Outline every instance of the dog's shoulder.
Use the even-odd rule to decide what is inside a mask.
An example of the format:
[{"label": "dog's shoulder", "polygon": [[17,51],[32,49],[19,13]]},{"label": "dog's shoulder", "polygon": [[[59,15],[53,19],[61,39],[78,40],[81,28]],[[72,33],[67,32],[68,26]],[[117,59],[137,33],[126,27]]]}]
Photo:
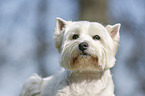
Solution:
[{"label": "dog's shoulder", "polygon": [[38,95],[36,96],[41,96],[40,93],[41,93],[41,89],[42,81],[43,81],[41,77],[36,74],[32,76],[31,76],[25,84],[23,85],[23,89],[20,95],[21,96],[33,96]]}]

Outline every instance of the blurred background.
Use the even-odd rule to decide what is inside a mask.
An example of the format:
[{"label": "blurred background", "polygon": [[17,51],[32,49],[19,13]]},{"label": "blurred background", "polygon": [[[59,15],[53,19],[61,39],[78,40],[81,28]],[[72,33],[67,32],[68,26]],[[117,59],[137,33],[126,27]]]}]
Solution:
[{"label": "blurred background", "polygon": [[117,56],[116,55],[117,60],[116,64],[114,68],[112,68],[114,83],[115,81],[115,92],[116,96],[145,96],[145,0],[0,0],[0,92],[1,96],[16,96],[20,93],[21,87],[26,80],[34,73],[36,73],[43,77],[45,77],[53,74],[60,70],[59,61],[59,55],[57,51],[54,46],[53,37],[53,33],[55,26],[55,18],[60,17],[66,20],[83,20],[96,21],[101,23],[106,26],[108,24],[122,23],[120,32],[121,38],[119,50]]}]

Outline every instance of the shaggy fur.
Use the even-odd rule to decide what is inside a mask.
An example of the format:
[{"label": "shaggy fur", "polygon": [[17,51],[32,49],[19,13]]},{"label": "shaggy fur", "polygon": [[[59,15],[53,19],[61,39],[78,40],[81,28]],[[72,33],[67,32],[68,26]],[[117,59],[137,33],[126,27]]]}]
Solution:
[{"label": "shaggy fur", "polygon": [[[114,65],[116,60],[115,57],[117,51],[118,43],[120,38],[119,34],[120,24],[110,25],[108,25],[105,27],[99,23],[95,22],[82,21],[74,22],[70,21],[66,21],[60,18],[56,18],[56,28],[54,33],[54,37],[55,45],[59,52],[61,56],[60,59],[60,65],[66,69],[52,76],[46,78],[42,78],[37,75],[31,77],[26,83],[20,96],[115,96],[114,93],[114,86],[111,75],[110,70]],[[79,47],[82,42],[88,43],[87,48],[85,44],[84,46],[86,49],[81,50]],[[77,35],[76,37],[73,35]],[[99,36],[99,39],[98,37],[94,36]]]}]

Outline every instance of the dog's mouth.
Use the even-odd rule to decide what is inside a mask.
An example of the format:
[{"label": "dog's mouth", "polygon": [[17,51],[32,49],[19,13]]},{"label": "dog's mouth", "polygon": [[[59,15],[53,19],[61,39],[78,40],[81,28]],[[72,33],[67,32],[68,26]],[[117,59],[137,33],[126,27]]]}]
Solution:
[{"label": "dog's mouth", "polygon": [[75,57],[73,59],[73,63],[77,62],[78,58],[81,59],[87,58],[92,56],[88,53],[84,51],[85,52],[83,52],[79,54]]},{"label": "dog's mouth", "polygon": [[98,56],[95,56],[92,54],[82,52],[78,54],[77,54],[73,57],[71,61],[71,65],[72,69],[74,68],[75,69],[76,68],[78,70],[90,70],[92,68],[96,70],[100,70],[99,61],[98,63],[99,59]]},{"label": "dog's mouth", "polygon": [[82,51],[81,55],[89,55],[87,51],[85,50],[83,51]]}]

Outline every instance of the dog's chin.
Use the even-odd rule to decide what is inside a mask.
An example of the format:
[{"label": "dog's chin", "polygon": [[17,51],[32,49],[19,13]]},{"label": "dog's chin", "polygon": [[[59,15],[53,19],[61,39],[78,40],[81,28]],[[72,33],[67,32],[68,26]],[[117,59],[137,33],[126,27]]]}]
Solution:
[{"label": "dog's chin", "polygon": [[73,65],[76,63],[78,63],[80,60],[90,58],[92,56],[90,54],[85,51],[83,52],[82,52],[78,54],[75,56],[74,57],[72,61]]},{"label": "dog's chin", "polygon": [[99,71],[100,70],[99,67],[100,67],[98,63],[98,57],[97,56],[93,56],[90,54],[86,52],[82,53],[84,52],[78,54],[72,58],[71,69],[79,71],[87,71],[85,70],[92,71]]}]

